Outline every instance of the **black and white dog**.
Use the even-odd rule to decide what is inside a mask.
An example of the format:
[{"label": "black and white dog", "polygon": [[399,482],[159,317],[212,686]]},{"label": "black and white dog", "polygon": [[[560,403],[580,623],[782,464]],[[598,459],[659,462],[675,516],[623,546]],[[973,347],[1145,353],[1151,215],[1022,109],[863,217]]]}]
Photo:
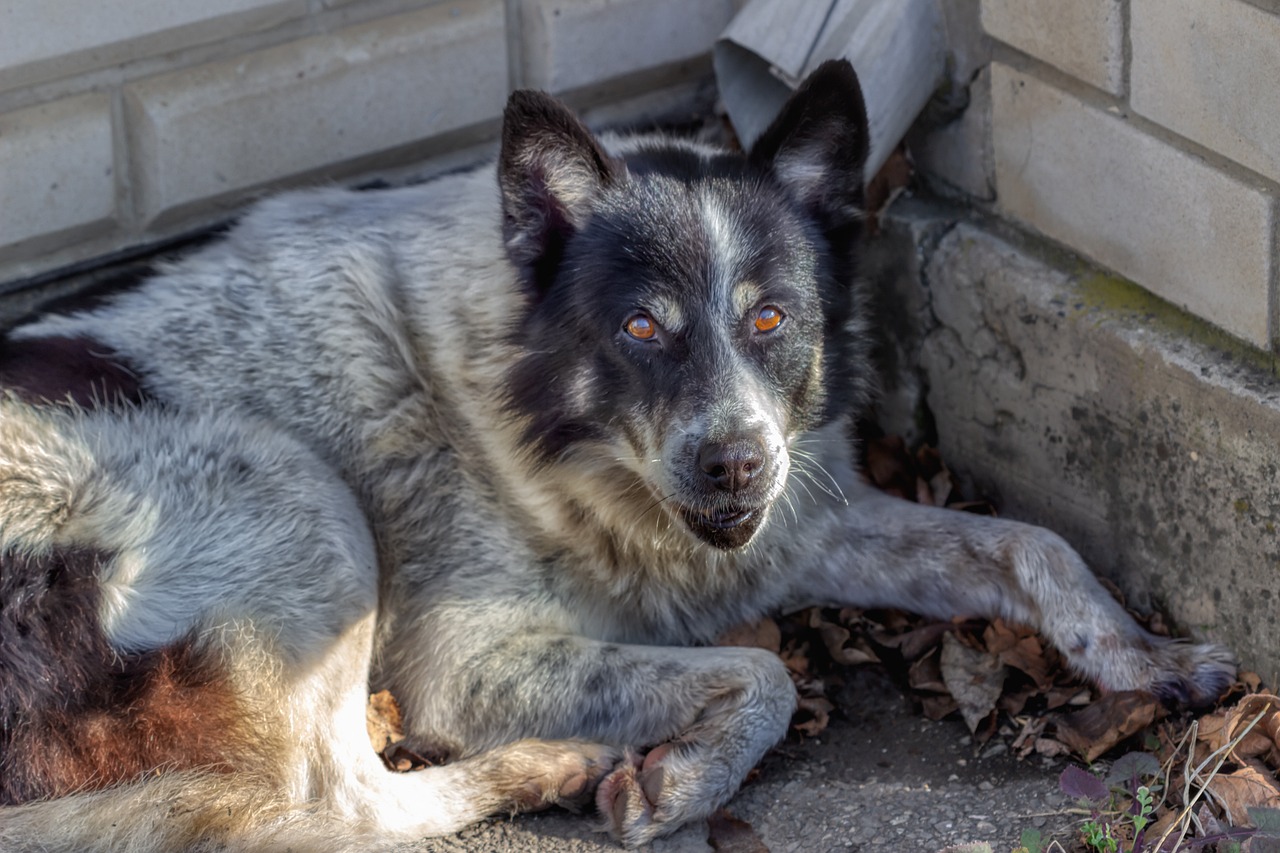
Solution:
[{"label": "black and white dog", "polygon": [[[519,91],[508,102],[496,188],[488,170],[386,192],[319,191],[284,195],[256,206],[222,241],[93,306],[46,314],[11,331],[0,352],[0,848],[7,850],[341,849],[453,831],[492,812],[593,797],[618,839],[634,846],[715,810],[786,729],[796,698],[783,664],[759,649],[699,647],[729,626],[779,607],[812,602],[904,607],[932,615],[996,615],[1037,626],[1079,670],[1109,689],[1143,688],[1190,703],[1214,699],[1234,672],[1224,649],[1151,637],[1132,622],[1061,539],[1043,529],[900,502],[867,489],[856,474],[849,422],[869,399],[868,320],[856,282],[867,123],[858,83],[848,63],[827,63],[810,76],[747,156],[664,138],[598,139],[552,97]],[[366,741],[364,710],[369,689],[393,691],[413,742],[453,759],[409,775],[386,772]]]}]

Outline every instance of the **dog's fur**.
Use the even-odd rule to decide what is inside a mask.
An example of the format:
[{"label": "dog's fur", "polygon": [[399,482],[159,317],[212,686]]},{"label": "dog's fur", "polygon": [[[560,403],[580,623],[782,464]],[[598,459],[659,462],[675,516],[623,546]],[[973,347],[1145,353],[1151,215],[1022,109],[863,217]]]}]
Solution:
[{"label": "dog's fur", "polygon": [[[992,615],[1037,626],[1079,670],[1109,689],[1145,688],[1184,702],[1212,700],[1233,672],[1224,649],[1151,637],[1131,621],[1062,539],[1040,528],[905,503],[871,491],[856,475],[849,424],[869,398],[868,319],[855,282],[866,121],[857,81],[847,63],[828,63],[809,78],[746,157],[664,138],[597,140],[557,102],[540,93],[516,92],[506,111],[497,191],[487,170],[387,192],[318,191],[280,196],[253,208],[224,240],[89,308],[49,312],[10,333],[0,360],[0,684],[0,848],[7,850],[167,850],[198,847],[325,849],[453,831],[489,813],[591,796],[620,840],[637,845],[721,806],[789,724],[795,692],[779,659],[758,649],[693,647],[773,608],[811,602],[903,607],[937,616]],[[393,691],[413,742],[453,760],[417,773],[387,773],[367,742],[363,711],[369,688]]]}]

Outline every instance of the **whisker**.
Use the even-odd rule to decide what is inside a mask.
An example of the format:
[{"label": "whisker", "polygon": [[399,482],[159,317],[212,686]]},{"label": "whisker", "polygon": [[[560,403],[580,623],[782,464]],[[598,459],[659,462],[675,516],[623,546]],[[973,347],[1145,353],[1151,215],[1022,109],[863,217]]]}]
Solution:
[{"label": "whisker", "polygon": [[[798,471],[802,473],[818,488],[834,499],[848,506],[848,500],[838,482],[826,467],[819,462],[816,455],[804,448],[797,446],[791,450],[792,456],[805,464],[796,466]],[[830,489],[811,472],[810,467],[815,468],[822,473],[830,484]]]}]

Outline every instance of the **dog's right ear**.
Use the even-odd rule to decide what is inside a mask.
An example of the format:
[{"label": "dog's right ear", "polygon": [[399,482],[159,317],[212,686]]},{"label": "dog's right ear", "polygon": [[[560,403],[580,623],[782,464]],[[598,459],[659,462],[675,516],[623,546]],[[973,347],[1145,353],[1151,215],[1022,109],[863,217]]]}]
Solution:
[{"label": "dog's right ear", "polygon": [[748,158],[757,166],[771,171],[788,192],[815,215],[829,231],[839,231],[856,222],[862,216],[863,196],[863,169],[869,150],[869,135],[866,107],[856,74],[848,60],[830,60],[819,66],[800,86],[784,105],[779,114],[752,147]]},{"label": "dog's right ear", "polygon": [[558,267],[567,240],[583,225],[595,196],[618,176],[622,166],[608,156],[585,125],[555,98],[539,91],[519,90],[510,95],[504,114],[499,174],[503,205],[503,237],[509,257],[522,274],[526,287],[535,295],[542,293]]}]

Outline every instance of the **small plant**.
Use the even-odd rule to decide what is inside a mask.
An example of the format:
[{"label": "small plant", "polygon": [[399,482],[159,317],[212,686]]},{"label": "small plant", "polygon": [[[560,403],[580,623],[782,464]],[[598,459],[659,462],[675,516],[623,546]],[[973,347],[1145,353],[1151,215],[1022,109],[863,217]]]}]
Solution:
[{"label": "small plant", "polygon": [[1019,846],[1013,849],[1012,853],[1045,853],[1045,843],[1041,832],[1036,829],[1024,829],[1020,836]]},{"label": "small plant", "polygon": [[1134,792],[1132,821],[1135,829],[1135,847],[1140,843],[1145,829],[1152,821],[1152,816],[1155,810],[1153,793],[1150,787],[1143,785],[1139,785]]},{"label": "small plant", "polygon": [[1151,781],[1160,774],[1160,763],[1148,753],[1130,753],[1117,760],[1107,778],[1102,779],[1078,767],[1067,767],[1058,781],[1064,792],[1084,802],[1090,810],[1090,818],[1081,825],[1081,840],[1088,850],[1098,853],[1141,853],[1146,850],[1145,831],[1153,821],[1156,808],[1155,792],[1160,787]]},{"label": "small plant", "polygon": [[1089,849],[1101,853],[1115,853],[1118,849],[1118,842],[1112,834],[1112,824],[1107,821],[1099,822],[1095,820],[1089,820],[1082,825],[1082,840]]},{"label": "small plant", "polygon": [[[1081,824],[1081,841],[1091,853],[1179,853],[1183,851],[1202,850],[1215,843],[1218,853],[1240,853],[1242,841],[1250,840],[1249,853],[1280,853],[1280,810],[1256,808],[1247,809],[1254,827],[1231,827],[1184,843],[1181,838],[1168,840],[1168,832],[1164,838],[1148,840],[1145,833],[1155,820],[1160,803],[1155,796],[1161,787],[1154,781],[1162,771],[1159,763],[1148,753],[1131,753],[1116,761],[1105,780],[1079,767],[1069,765],[1062,774],[1058,783],[1063,792],[1078,799],[1089,809],[1090,817]],[[1025,832],[1023,846],[1029,853],[1036,853],[1037,849],[1025,843]]]}]

